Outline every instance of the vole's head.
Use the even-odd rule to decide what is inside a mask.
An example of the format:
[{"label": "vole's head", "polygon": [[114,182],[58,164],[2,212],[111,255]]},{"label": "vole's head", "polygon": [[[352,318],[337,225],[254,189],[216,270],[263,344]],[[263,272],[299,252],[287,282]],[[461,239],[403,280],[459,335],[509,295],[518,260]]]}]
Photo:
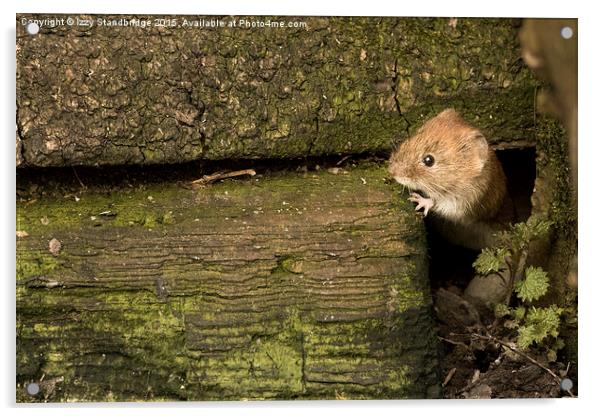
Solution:
[{"label": "vole's head", "polygon": [[389,171],[396,181],[414,190],[422,191],[435,200],[447,197],[461,198],[474,192],[476,178],[480,175],[489,156],[488,143],[480,131],[463,120],[455,110],[447,109],[428,121],[418,130],[414,136],[404,141],[392,155],[390,159]]}]

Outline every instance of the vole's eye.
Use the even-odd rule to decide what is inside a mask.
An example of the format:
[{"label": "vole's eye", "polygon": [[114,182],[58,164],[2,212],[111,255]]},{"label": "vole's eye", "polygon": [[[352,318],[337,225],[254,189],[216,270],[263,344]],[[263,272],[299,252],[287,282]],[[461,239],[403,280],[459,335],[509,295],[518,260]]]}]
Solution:
[{"label": "vole's eye", "polygon": [[424,155],[423,162],[427,167],[430,167],[434,165],[435,161],[434,157],[432,155],[429,154],[425,156]]}]

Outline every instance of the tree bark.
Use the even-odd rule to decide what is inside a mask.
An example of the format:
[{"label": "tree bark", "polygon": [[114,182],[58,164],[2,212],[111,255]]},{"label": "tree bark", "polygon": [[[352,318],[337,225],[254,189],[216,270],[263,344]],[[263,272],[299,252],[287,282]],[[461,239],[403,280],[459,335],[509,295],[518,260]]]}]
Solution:
[{"label": "tree bark", "polygon": [[[261,158],[289,158],[346,153],[387,152],[431,116],[445,107],[454,107],[483,130],[496,148],[534,145],[533,102],[535,83],[529,70],[522,64],[517,37],[519,19],[480,19],[402,18],[172,16],[180,27],[109,27],[96,24],[98,18],[109,20],[134,19],[156,23],[157,16],[94,16],[22,14],[17,16],[17,121],[21,166],[51,166],[176,163],[202,159]],[[43,25],[38,35],[29,35],[23,25],[33,19],[64,19],[93,19],[94,26]],[[266,21],[304,22],[304,28],[245,28],[240,21]],[[183,21],[204,21],[238,22],[236,27],[210,28],[183,28]]]},{"label": "tree bark", "polygon": [[[436,338],[431,317],[424,229],[419,215],[386,179],[384,168],[366,164],[350,170],[311,173],[277,173],[245,179],[229,180],[193,191],[174,183],[107,189],[99,187],[80,192],[77,201],[71,194],[17,202],[17,401],[194,400],[322,398],[417,398],[438,396]],[[29,396],[25,387],[35,381],[41,388],[39,395]]]}]

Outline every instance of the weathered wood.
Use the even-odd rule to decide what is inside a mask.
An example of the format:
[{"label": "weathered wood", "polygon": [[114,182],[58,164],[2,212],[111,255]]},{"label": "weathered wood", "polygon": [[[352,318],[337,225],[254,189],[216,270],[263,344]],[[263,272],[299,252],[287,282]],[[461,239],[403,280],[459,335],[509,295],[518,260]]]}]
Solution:
[{"label": "weathered wood", "polygon": [[[284,158],[345,153],[386,152],[393,148],[394,138],[402,139],[443,108],[453,106],[469,121],[482,128],[494,146],[507,147],[534,143],[533,103],[535,80],[521,61],[517,35],[520,19],[497,19],[290,17],[258,17],[174,16],[180,27],[122,27],[42,26],[39,35],[28,35],[23,24],[32,19],[134,19],[130,16],[81,16],[25,14],[17,16],[17,124],[24,166],[43,166],[174,163],[200,159],[258,158]],[[306,23],[306,27],[273,29],[232,27],[216,28],[182,28],[183,19],[192,20],[252,21],[265,20]],[[138,20],[154,22],[157,16],[135,16]]]},{"label": "weathered wood", "polygon": [[[23,236],[17,239],[17,377],[19,401],[172,400],[300,398],[413,398],[437,396],[436,339],[431,320],[423,223],[395,185],[387,182],[384,167],[370,165],[340,172],[292,173],[225,181],[194,191],[173,183],[113,190],[110,194],[89,189],[77,197],[47,197],[17,204],[17,227]],[[40,395],[29,398],[23,388],[30,382],[43,386]],[[58,255],[51,254],[48,242],[54,238],[61,242]]]}]

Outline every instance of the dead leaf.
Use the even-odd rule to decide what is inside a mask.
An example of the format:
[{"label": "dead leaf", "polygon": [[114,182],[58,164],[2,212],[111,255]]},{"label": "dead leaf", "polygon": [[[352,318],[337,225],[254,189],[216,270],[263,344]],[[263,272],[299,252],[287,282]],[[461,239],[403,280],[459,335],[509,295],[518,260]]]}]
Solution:
[{"label": "dead leaf", "polygon": [[62,246],[61,242],[58,239],[54,238],[49,241],[49,252],[55,256],[58,256],[60,252]]}]

